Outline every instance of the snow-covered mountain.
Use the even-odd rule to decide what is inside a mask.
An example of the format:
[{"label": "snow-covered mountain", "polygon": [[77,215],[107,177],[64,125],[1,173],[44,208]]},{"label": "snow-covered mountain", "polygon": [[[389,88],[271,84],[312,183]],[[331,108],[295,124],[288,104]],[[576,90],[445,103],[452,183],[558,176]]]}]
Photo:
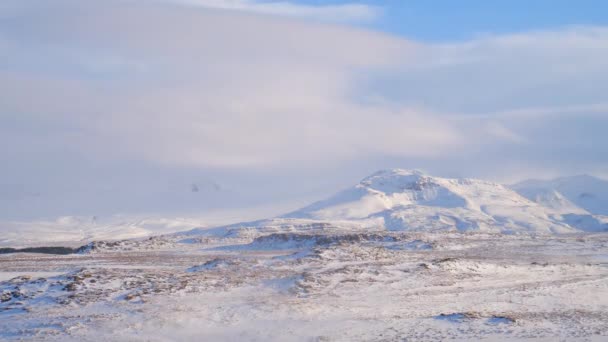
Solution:
[{"label": "snow-covered mountain", "polygon": [[604,215],[608,215],[608,181],[603,180],[589,175],[578,175],[580,176],[564,177],[551,180],[529,180],[510,186],[523,196],[542,204],[549,205],[555,196],[562,198],[568,202],[568,205],[572,204],[586,210],[589,214]]},{"label": "snow-covered mountain", "polygon": [[80,245],[95,240],[138,238],[184,231],[190,229],[193,234],[216,235],[295,231],[342,230],[365,232],[380,231],[473,231],[509,233],[525,232],[538,233],[565,233],[579,231],[608,231],[608,183],[593,177],[581,176],[548,181],[526,181],[510,187],[487,181],[471,179],[450,179],[432,176],[419,171],[393,169],[376,172],[355,185],[328,198],[287,214],[269,219],[219,226],[240,220],[261,217],[275,212],[276,208],[258,209],[254,212],[242,213],[229,212],[182,218],[112,216],[100,218],[88,217],[62,217],[55,220],[19,221],[0,221],[0,247],[27,247],[52,244]]},{"label": "snow-covered mountain", "polygon": [[608,220],[604,217],[593,215],[580,208],[559,193],[549,192],[543,195],[543,200],[532,200],[501,184],[476,179],[450,179],[431,176],[419,171],[392,169],[377,172],[363,179],[360,183],[329,198],[276,218],[233,225],[216,229],[215,233],[243,232],[249,229],[264,230],[343,229],[380,230],[403,231],[479,231],[509,233],[527,232],[536,233],[568,233],[580,230],[597,231],[608,230]]},{"label": "snow-covered mountain", "polygon": [[562,220],[572,226],[587,231],[608,231],[608,182],[589,175],[578,175],[580,176],[564,177],[551,180],[528,180],[510,186],[521,195],[545,207],[549,207],[562,213]]},{"label": "snow-covered mountain", "polygon": [[90,218],[69,216],[59,218],[55,220],[23,221],[0,221],[0,247],[26,247],[60,245],[77,247],[94,240],[115,240],[141,238],[150,236],[182,231],[196,227],[200,227],[205,224],[203,220],[191,218],[147,218],[125,217],[118,216],[102,218]]}]

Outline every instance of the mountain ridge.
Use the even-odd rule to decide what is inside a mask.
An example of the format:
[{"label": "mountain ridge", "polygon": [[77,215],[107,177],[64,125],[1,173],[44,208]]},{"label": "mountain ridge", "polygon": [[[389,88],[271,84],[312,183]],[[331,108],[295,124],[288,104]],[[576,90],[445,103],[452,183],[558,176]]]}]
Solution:
[{"label": "mountain ridge", "polygon": [[579,231],[608,231],[608,218],[598,215],[593,215],[572,203],[558,192],[547,197],[555,202],[553,206],[547,201],[535,201],[502,184],[489,181],[467,178],[445,178],[432,176],[418,170],[388,169],[378,171],[364,178],[358,183],[325,199],[286,214],[269,219],[239,223],[214,229],[215,233],[241,233],[252,230],[277,231],[300,231],[312,229],[385,230],[392,231],[472,231],[506,233],[573,233]]},{"label": "mountain ridge", "polygon": [[608,181],[589,175],[574,175],[576,176],[563,177],[547,180],[530,179],[511,185],[512,188],[523,196],[533,200],[539,197],[542,199],[544,193],[552,191],[556,192],[575,205],[594,215],[608,215]]}]

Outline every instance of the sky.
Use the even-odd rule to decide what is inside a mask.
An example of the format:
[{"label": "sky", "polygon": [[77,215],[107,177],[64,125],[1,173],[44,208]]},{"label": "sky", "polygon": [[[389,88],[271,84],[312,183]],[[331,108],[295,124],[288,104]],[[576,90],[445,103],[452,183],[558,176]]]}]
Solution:
[{"label": "sky", "polygon": [[608,99],[608,5],[603,1],[437,1],[280,1],[231,0],[26,0],[4,0],[0,8],[0,219],[48,218],[66,215],[159,214],[202,214],[218,209],[271,207],[286,211],[333,194],[380,168],[419,168],[437,176],[482,178],[508,183],[529,178],[549,178],[583,173],[608,177]]},{"label": "sky", "polygon": [[[382,0],[378,1],[360,1],[354,3],[378,9],[378,19],[364,23],[370,28],[398,35],[410,39],[438,42],[461,41],[488,34],[505,34],[535,30],[549,30],[561,27],[574,25],[599,26],[608,24],[608,3],[601,0],[581,0],[574,3],[570,0],[497,0],[493,1],[479,0],[462,0],[458,1],[438,0]],[[301,1],[300,3],[312,5],[323,5],[329,2],[321,0]],[[330,2],[334,4],[345,4],[353,2],[345,0]]]}]

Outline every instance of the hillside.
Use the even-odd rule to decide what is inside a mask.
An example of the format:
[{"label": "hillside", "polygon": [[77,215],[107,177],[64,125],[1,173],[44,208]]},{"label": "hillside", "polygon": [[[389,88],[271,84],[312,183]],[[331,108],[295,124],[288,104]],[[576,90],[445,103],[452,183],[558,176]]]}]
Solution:
[{"label": "hillside", "polygon": [[399,231],[476,231],[506,233],[569,233],[579,231],[602,231],[608,229],[607,220],[600,215],[592,215],[558,193],[548,193],[542,201],[534,201],[501,184],[475,179],[451,179],[432,176],[416,170],[390,169],[376,172],[355,185],[328,198],[287,214],[272,219],[241,223],[215,229],[206,233],[224,234],[237,233],[242,234],[250,230],[281,231],[320,229],[380,230]]}]

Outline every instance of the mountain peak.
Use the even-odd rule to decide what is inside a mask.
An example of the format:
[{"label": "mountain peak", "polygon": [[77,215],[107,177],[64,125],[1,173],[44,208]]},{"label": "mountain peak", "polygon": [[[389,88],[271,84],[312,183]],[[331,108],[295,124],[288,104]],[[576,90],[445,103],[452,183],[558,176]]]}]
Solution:
[{"label": "mountain peak", "polygon": [[382,192],[386,194],[390,194],[402,192],[408,190],[420,190],[427,185],[431,185],[431,177],[419,170],[395,169],[384,169],[376,172],[369,176],[364,178],[358,185],[360,187]]},{"label": "mountain peak", "polygon": [[376,177],[397,176],[419,175],[421,176],[426,174],[422,171],[418,169],[406,169],[396,168],[393,168],[389,169],[382,169],[375,172],[369,176],[364,179]]},{"label": "mountain peak", "polygon": [[[253,222],[244,227],[262,227],[279,230],[306,229],[331,229],[343,227],[350,229],[375,229],[425,231],[478,231],[512,233],[570,233],[577,230],[596,231],[608,230],[608,218],[593,215],[577,206],[564,192],[551,189],[530,194],[523,192],[518,193],[513,189],[497,183],[475,179],[454,179],[431,176],[421,171],[396,168],[378,171],[362,179],[359,183],[323,200],[319,201],[300,209],[272,219]],[[603,192],[596,188],[579,194],[579,202],[597,200]]]}]

